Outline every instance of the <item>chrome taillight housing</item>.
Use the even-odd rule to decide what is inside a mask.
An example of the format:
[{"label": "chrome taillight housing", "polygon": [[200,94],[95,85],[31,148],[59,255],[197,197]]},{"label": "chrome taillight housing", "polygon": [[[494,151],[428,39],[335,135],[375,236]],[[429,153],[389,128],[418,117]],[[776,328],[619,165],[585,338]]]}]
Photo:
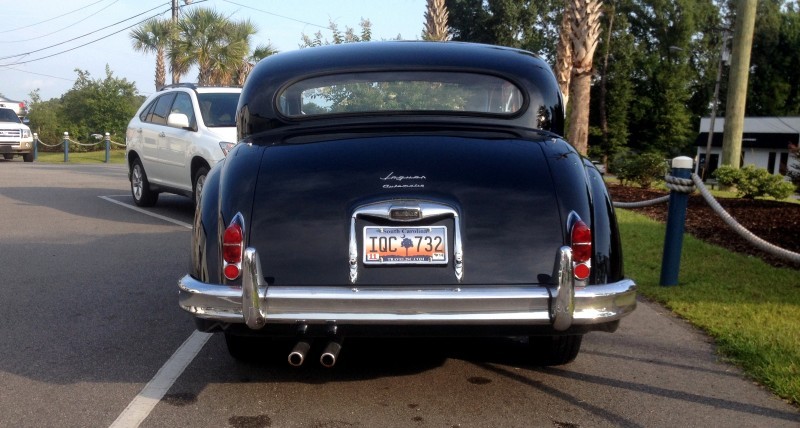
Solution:
[{"label": "chrome taillight housing", "polygon": [[573,223],[570,234],[571,238],[570,246],[572,250],[573,264],[573,273],[575,280],[584,281],[588,279],[591,273],[592,241],[592,234],[590,229],[582,220],[578,220]]},{"label": "chrome taillight housing", "polygon": [[241,214],[237,214],[223,233],[221,250],[223,262],[223,274],[226,279],[230,280],[234,280],[239,278],[241,274],[242,260],[244,249],[244,226]]}]

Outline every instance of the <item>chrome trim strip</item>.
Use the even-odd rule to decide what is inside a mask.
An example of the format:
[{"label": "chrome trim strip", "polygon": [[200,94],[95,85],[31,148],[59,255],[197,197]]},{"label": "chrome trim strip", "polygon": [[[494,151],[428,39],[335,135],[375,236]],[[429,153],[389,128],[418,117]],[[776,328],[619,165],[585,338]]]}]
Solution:
[{"label": "chrome trim strip", "polygon": [[361,217],[373,217],[387,220],[398,221],[390,216],[393,209],[419,209],[421,217],[415,221],[437,217],[445,217],[452,216],[454,220],[454,246],[453,250],[454,270],[457,280],[461,282],[464,274],[463,261],[463,253],[460,218],[457,211],[452,207],[439,203],[414,200],[392,200],[360,206],[355,209],[351,217],[349,249],[349,274],[351,283],[355,284],[358,277],[358,263],[359,257],[356,234],[356,218]]}]

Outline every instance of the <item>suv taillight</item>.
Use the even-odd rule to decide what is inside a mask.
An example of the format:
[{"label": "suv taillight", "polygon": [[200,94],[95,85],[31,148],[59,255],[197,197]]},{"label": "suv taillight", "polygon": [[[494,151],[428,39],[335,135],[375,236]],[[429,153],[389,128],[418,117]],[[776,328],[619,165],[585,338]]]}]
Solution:
[{"label": "suv taillight", "polygon": [[243,250],[243,231],[241,225],[234,221],[225,231],[223,235],[222,254],[224,263],[223,268],[223,272],[226,279],[231,280],[237,279],[240,275]]},{"label": "suv taillight", "polygon": [[571,237],[571,244],[573,259],[573,268],[575,280],[586,280],[591,274],[592,239],[591,229],[582,221],[578,221],[572,226]]}]

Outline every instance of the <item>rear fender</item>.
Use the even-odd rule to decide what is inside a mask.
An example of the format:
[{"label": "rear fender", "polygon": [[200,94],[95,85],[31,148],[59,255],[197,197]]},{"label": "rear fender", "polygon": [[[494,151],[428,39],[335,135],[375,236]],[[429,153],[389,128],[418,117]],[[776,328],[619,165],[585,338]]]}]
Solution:
[{"label": "rear fender", "polygon": [[219,173],[217,214],[216,219],[216,239],[215,246],[217,266],[215,279],[221,284],[239,284],[241,279],[231,281],[224,278],[221,267],[220,244],[223,233],[237,214],[241,214],[245,232],[244,246],[247,247],[254,200],[254,195],[257,184],[262,155],[265,150],[265,146],[258,146],[246,143],[240,143],[235,146],[225,159]]},{"label": "rear fender", "polygon": [[[245,225],[249,223],[252,211],[253,199],[263,148],[242,143],[235,146],[225,159],[213,167],[207,176],[200,201],[195,212],[192,243],[192,275],[204,282],[219,283],[237,283],[241,280],[229,281],[223,278],[220,244],[223,232],[237,213],[241,213]],[[247,236],[245,236],[245,246],[247,243]]]},{"label": "rear fender", "polygon": [[556,189],[559,207],[562,218],[561,225],[562,225],[563,245],[569,245],[571,240],[568,215],[573,212],[594,231],[591,200],[591,193],[583,165],[583,159],[577,151],[564,140],[554,139],[543,145]]},{"label": "rear fender", "polygon": [[203,191],[195,209],[192,239],[192,266],[191,275],[204,282],[212,282],[217,280],[219,271],[220,257],[217,229],[217,217],[218,211],[220,171],[224,162],[220,162],[208,173]]},{"label": "rear fender", "polygon": [[618,226],[612,202],[602,176],[594,165],[586,158],[584,164],[591,191],[592,210],[593,250],[592,271],[591,284],[603,284],[621,280],[624,276],[621,245]]}]

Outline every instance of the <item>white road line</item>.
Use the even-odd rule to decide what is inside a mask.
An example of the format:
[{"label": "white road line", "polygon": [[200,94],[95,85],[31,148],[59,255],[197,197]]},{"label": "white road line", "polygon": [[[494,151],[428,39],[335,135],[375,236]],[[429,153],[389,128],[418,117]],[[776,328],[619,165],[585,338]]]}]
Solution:
[{"label": "white road line", "polygon": [[112,428],[136,428],[144,421],[174,383],[203,347],[212,334],[194,331],[192,335],[186,340],[157,373],[154,377],[134,399],[110,426]]},{"label": "white road line", "polygon": [[138,207],[122,202],[118,201],[107,196],[98,196],[100,198],[113,203],[130,209],[152,217],[154,217],[171,223],[182,226],[189,229],[194,227],[190,224],[164,216],[159,214],[153,213]]},{"label": "white road line", "polygon": [[[178,378],[201,350],[212,334],[194,331],[183,343],[178,349],[111,425],[112,428],[136,428],[145,420]],[[147,215],[187,228],[192,230],[192,225],[115,200],[108,196],[98,196],[102,199]]]}]

